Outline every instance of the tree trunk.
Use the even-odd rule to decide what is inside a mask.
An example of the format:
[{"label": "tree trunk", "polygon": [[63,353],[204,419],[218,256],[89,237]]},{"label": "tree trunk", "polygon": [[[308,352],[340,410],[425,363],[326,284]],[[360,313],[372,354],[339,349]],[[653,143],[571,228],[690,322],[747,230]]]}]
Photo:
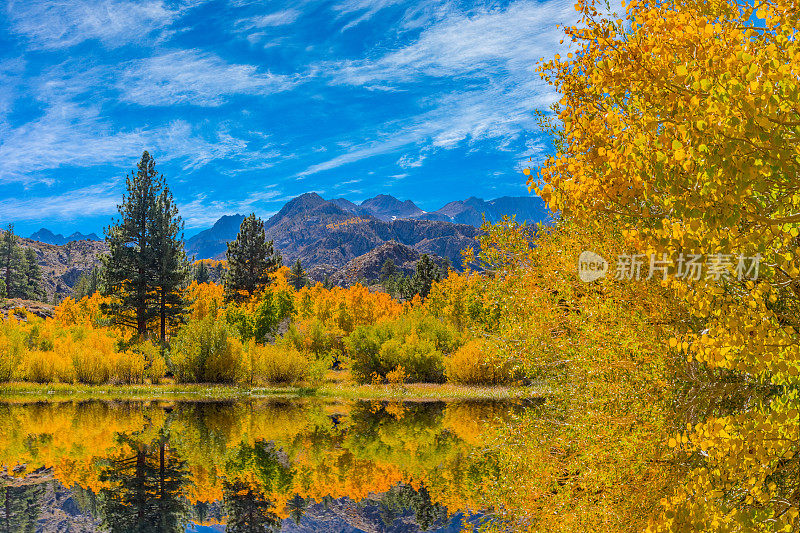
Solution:
[{"label": "tree trunk", "polygon": [[159,305],[160,313],[160,334],[161,344],[164,345],[166,341],[166,312],[165,295],[163,287],[160,292],[160,301]]},{"label": "tree trunk", "polygon": [[160,444],[160,451],[159,449],[160,457],[159,482],[159,487],[160,499],[159,503],[161,508],[159,514],[159,532],[164,533],[164,527],[163,523],[164,515],[164,511],[163,507],[165,500],[165,490],[164,486],[165,480],[165,442],[162,437]]},{"label": "tree trunk", "polygon": [[145,514],[147,502],[146,499],[146,493],[144,485],[145,481],[145,467],[146,455],[144,451],[140,449],[137,455],[136,471],[137,483],[136,505],[137,507],[137,529],[143,525],[145,521]]},{"label": "tree trunk", "polygon": [[10,510],[9,491],[9,487],[5,487],[5,517],[6,531],[10,532]]}]

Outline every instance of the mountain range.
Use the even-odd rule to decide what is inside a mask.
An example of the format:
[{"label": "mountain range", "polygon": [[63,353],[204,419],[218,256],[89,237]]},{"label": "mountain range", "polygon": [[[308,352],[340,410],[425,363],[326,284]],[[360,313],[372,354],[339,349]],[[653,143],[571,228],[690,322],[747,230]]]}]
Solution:
[{"label": "mountain range", "polygon": [[[461,267],[461,249],[476,245],[475,238],[480,235],[479,227],[483,219],[494,222],[506,215],[515,216],[518,221],[531,223],[551,221],[551,216],[540,197],[504,197],[489,201],[473,198],[448,204],[435,212],[425,212],[409,200],[401,201],[389,195],[380,195],[357,204],[341,198],[328,201],[315,193],[306,193],[286,203],[280,211],[265,221],[265,232],[288,266],[299,258],[312,280],[321,281],[328,276],[335,284],[346,285],[360,279],[374,279],[385,261],[391,258],[401,272],[411,273],[422,254],[429,254],[439,263],[446,257],[457,268]],[[69,295],[81,274],[99,264],[99,255],[108,250],[95,234],[83,235],[78,232],[66,237],[43,228],[32,235],[30,239],[21,239],[22,246],[35,248],[41,267],[48,299],[57,294],[61,297]],[[186,251],[191,259],[224,259],[227,243],[235,239],[244,215],[224,215],[211,227],[186,240]]]},{"label": "mountain range", "polygon": [[76,232],[66,237],[60,234],[55,234],[47,228],[42,228],[28,237],[32,240],[59,246],[71,242],[85,240],[100,241],[98,240],[103,240],[94,233],[89,233],[87,236],[79,232]]},{"label": "mountain range", "polygon": [[[308,267],[317,266],[335,269],[385,243],[393,241],[422,253],[430,253],[449,258],[456,266],[460,265],[460,250],[473,243],[484,218],[490,222],[496,222],[504,216],[515,216],[518,221],[531,223],[551,221],[552,216],[541,199],[537,197],[504,197],[489,201],[473,197],[463,201],[451,202],[435,212],[425,212],[409,200],[401,201],[389,195],[381,195],[365,200],[359,205],[342,198],[327,201],[315,193],[307,193],[290,201],[277,213],[265,222],[266,233],[287,262],[299,259]],[[186,240],[186,253],[199,259],[224,258],[227,242],[235,239],[244,214],[223,216],[209,229],[203,231]]]},{"label": "mountain range", "polygon": [[396,219],[430,220],[464,224],[480,227],[485,216],[487,221],[496,222],[504,216],[516,216],[517,221],[544,222],[550,219],[551,215],[541,198],[533,196],[525,197],[503,197],[488,201],[475,197],[471,197],[463,201],[454,201],[433,212],[425,212],[410,200],[401,201],[392,196],[382,194],[364,201],[359,205],[343,198],[334,199],[330,201],[348,212],[361,215],[370,215],[385,221]]}]

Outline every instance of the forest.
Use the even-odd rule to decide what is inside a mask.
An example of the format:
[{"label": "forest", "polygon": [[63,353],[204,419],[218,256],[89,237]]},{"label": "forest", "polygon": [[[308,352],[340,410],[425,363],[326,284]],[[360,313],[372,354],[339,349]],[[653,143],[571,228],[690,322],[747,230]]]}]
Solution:
[{"label": "forest", "polygon": [[[521,179],[559,215],[554,226],[528,227],[510,219],[485,225],[473,248],[463,249],[463,272],[422,261],[413,278],[399,279],[387,264],[384,293],[357,283],[347,288],[308,283],[300,263],[284,266],[255,214],[246,218],[223,263],[190,262],[183,251],[182,222],[167,184],[147,151],[129,178],[117,221],[105,231],[110,251],[82,298],[66,298],[46,320],[16,308],[0,323],[0,381],[81,384],[149,384],[218,383],[249,387],[275,383],[311,391],[334,378],[355,385],[402,388],[414,382],[523,389],[547,402],[476,430],[468,480],[444,477],[428,487],[434,500],[455,508],[493,509],[491,518],[480,526],[488,531],[798,531],[800,520],[800,81],[800,5],[789,0],[749,3],[673,0],[627,2],[622,17],[609,17],[599,3],[578,0],[579,25],[563,29],[573,51],[540,64],[537,73],[558,90],[561,99],[539,117],[555,148],[542,165],[531,163]],[[609,274],[586,283],[578,275],[578,257],[587,250],[616,264]],[[147,425],[145,445],[126,444],[125,450],[157,450],[166,430],[160,422]],[[64,473],[100,490],[120,481],[75,470]],[[3,441],[1,451],[13,462],[28,462],[19,443]],[[281,476],[263,480],[255,473],[226,481],[260,484],[262,491]],[[281,498],[323,496],[295,484]],[[245,439],[238,458],[246,463],[256,444]],[[241,495],[249,488],[232,484],[212,488]],[[706,268],[686,275],[688,256]],[[640,270],[623,270],[624,260],[638,257]],[[3,258],[20,257],[4,240]],[[189,460],[188,471],[200,479],[199,467]],[[26,423],[9,408],[14,425]],[[5,290],[26,290],[12,280]]]}]

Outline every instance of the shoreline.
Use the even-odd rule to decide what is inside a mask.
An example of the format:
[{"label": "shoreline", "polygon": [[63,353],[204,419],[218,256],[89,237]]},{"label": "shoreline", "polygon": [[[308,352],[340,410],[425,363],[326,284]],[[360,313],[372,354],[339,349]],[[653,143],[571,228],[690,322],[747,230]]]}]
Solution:
[{"label": "shoreline", "polygon": [[316,399],[419,401],[496,400],[502,401],[521,400],[544,400],[549,392],[543,387],[532,386],[520,387],[490,387],[441,384],[418,383],[403,385],[351,385],[327,383],[317,387],[285,386],[264,386],[250,387],[214,384],[115,385],[94,385],[53,383],[45,384],[16,382],[0,384],[0,403],[19,403],[43,401],[97,400],[118,401],[179,400],[196,401],[200,400],[213,401],[235,400],[294,399],[307,398]]}]

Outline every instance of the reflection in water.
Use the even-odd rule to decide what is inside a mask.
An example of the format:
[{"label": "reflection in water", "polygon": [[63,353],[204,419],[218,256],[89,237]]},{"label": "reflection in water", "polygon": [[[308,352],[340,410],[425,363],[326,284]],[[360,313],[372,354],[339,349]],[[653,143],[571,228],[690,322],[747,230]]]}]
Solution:
[{"label": "reflection in water", "polygon": [[103,523],[111,533],[146,532],[170,533],[183,530],[188,520],[188,502],[183,494],[188,481],[188,472],[184,463],[169,445],[169,433],[162,429],[155,440],[147,443],[125,434],[120,434],[118,440],[120,447],[119,454],[106,460],[107,464],[101,467],[99,480],[108,484],[99,492],[102,508]]},{"label": "reflection in water", "polygon": [[241,532],[266,531],[459,531],[462,524],[485,522],[480,496],[471,488],[496,473],[471,452],[481,444],[484,435],[525,405],[493,402],[392,404],[383,402],[326,403],[300,400],[277,402],[168,403],[164,402],[88,402],[0,404],[0,462],[3,468],[0,478],[5,505],[1,530],[7,532],[32,531],[178,532],[191,530]]}]

